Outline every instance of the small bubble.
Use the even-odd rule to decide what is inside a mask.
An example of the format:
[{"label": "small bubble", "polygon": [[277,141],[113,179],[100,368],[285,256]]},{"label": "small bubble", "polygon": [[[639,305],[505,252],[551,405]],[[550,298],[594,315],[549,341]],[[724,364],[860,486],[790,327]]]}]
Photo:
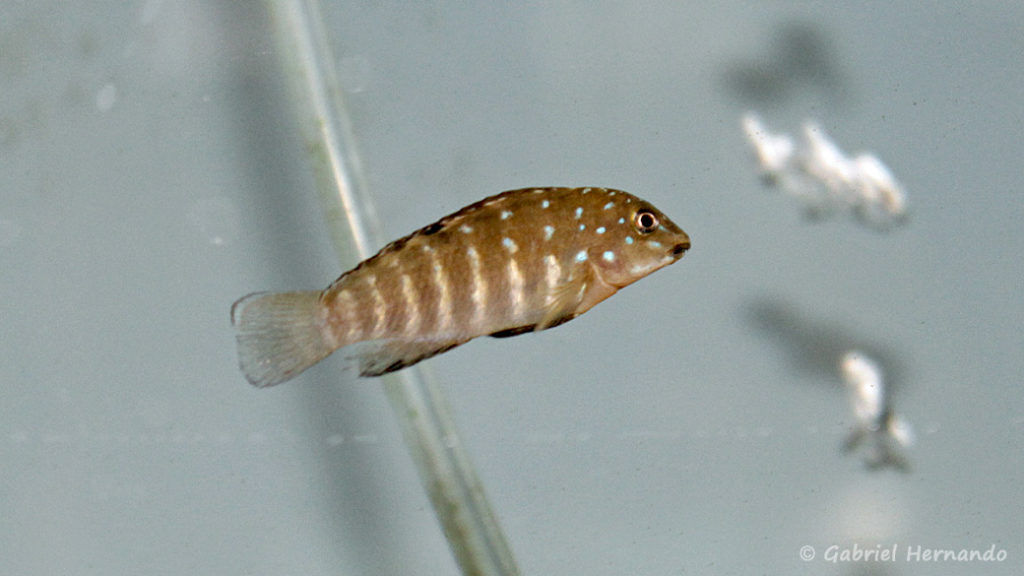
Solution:
[{"label": "small bubble", "polygon": [[9,247],[15,245],[21,236],[22,232],[22,227],[14,221],[6,219],[0,218],[0,248]]},{"label": "small bubble", "polygon": [[96,105],[99,111],[106,112],[112,109],[117,99],[117,90],[114,84],[108,83],[97,92],[96,99]]},{"label": "small bubble", "polygon": [[199,199],[189,210],[188,217],[191,223],[210,244],[221,247],[238,239],[241,227],[239,214],[234,202],[222,195]]},{"label": "small bubble", "polygon": [[70,442],[70,438],[69,434],[54,432],[43,434],[42,440],[44,444],[52,445],[57,444],[66,444]]},{"label": "small bubble", "polygon": [[338,70],[339,81],[342,87],[346,92],[353,93],[359,93],[364,91],[367,87],[371,74],[371,67],[369,62],[364,56],[349,56],[341,59],[339,63]]},{"label": "small bubble", "polygon": [[140,23],[144,25],[152,24],[160,12],[163,2],[162,0],[148,0],[143,6],[140,17]]}]

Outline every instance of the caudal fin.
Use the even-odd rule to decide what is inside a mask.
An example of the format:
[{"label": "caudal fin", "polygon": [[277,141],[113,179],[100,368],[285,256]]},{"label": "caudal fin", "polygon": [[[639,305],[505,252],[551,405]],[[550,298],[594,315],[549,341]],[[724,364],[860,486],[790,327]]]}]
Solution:
[{"label": "caudal fin", "polygon": [[256,293],[248,295],[235,302],[231,310],[232,323],[236,331],[240,368],[249,382],[258,387],[267,387],[289,380],[329,355],[335,350],[321,331],[319,308],[319,292]]}]

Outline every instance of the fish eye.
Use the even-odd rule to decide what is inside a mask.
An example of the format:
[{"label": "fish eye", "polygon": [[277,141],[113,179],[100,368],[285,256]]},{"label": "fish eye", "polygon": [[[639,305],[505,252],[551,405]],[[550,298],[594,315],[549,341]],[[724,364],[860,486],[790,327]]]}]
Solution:
[{"label": "fish eye", "polygon": [[656,214],[651,209],[641,209],[634,215],[634,225],[639,232],[643,234],[647,234],[653,232],[659,225],[659,220]]}]

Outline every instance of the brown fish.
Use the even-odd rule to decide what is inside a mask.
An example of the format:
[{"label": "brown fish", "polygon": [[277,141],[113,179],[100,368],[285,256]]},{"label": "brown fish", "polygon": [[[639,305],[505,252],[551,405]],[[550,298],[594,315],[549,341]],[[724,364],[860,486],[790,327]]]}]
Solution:
[{"label": "brown fish", "polygon": [[482,335],[503,337],[550,328],[575,318],[622,288],[678,260],[691,245],[687,234],[649,203],[620,190],[597,188],[533,188],[504,192],[468,206],[391,244],[343,275],[323,291],[251,294],[236,301],[231,310],[242,372],[253,385],[263,387],[287,381],[340,348],[350,345],[362,376],[377,376],[412,365]]}]

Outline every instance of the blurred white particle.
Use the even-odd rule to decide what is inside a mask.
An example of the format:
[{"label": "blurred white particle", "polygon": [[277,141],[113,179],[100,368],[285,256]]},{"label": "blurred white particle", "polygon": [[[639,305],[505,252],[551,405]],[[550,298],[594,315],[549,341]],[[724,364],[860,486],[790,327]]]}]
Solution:
[{"label": "blurred white particle", "polygon": [[862,153],[851,159],[833,142],[818,124],[808,121],[803,126],[803,140],[798,147],[787,134],[771,134],[754,112],[748,112],[742,118],[743,129],[756,154],[762,175],[769,184],[777,185],[786,193],[799,199],[810,216],[822,217],[841,210],[849,210],[865,224],[877,229],[888,229],[902,222],[906,214],[905,192],[887,167],[874,155]]},{"label": "blurred white particle", "polygon": [[894,413],[890,405],[888,392],[885,387],[883,372],[875,361],[858,351],[850,351],[843,355],[840,361],[840,367],[847,390],[850,403],[857,426],[846,442],[846,451],[852,451],[867,440],[869,444],[865,462],[871,468],[891,466],[905,470],[907,465],[900,448],[910,448],[914,442],[913,432],[910,424]]},{"label": "blurred white particle", "polygon": [[97,92],[96,99],[96,105],[98,110],[102,112],[107,112],[113,107],[117,99],[117,91],[116,86],[112,83],[107,83]]},{"label": "blurred white particle", "polygon": [[768,132],[758,117],[752,113],[748,113],[742,119],[743,127],[748,139],[754,147],[762,172],[766,177],[773,178],[785,169],[791,160],[794,152],[794,144],[791,138],[785,135],[774,135]]}]

